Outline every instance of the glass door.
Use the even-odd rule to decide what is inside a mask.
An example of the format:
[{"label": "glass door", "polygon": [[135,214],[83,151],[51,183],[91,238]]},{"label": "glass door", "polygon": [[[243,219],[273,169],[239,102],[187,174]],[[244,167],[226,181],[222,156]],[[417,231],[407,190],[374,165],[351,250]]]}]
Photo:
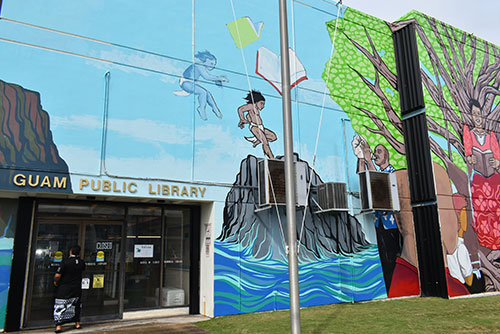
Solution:
[{"label": "glass door", "polygon": [[191,225],[190,208],[170,209],[154,206],[148,207],[129,207],[127,217],[127,246],[126,246],[124,307],[126,311],[152,308],[189,306],[190,296],[191,242]]},{"label": "glass door", "polygon": [[31,291],[28,305],[30,305],[27,314],[27,318],[30,324],[35,325],[48,323],[53,317],[53,306],[55,289],[53,284],[54,280],[54,275],[63,258],[67,258],[70,247],[78,243],[79,237],[79,224],[48,223],[43,219],[38,225],[38,227],[35,241],[36,245],[32,256],[33,270],[32,268]]},{"label": "glass door", "polygon": [[82,248],[80,256],[86,261],[86,269],[83,274],[82,285],[82,321],[120,318],[120,272],[122,236],[125,208],[118,206],[109,206],[87,203],[61,203],[38,203],[35,219],[35,230],[31,258],[30,279],[24,325],[26,327],[52,324],[54,295],[53,277],[58,267],[69,255],[69,249],[74,245],[78,244]]},{"label": "glass door", "polygon": [[125,266],[125,277],[124,310],[133,310],[159,307],[160,282],[161,272],[160,259],[161,261],[162,233],[162,209],[159,207],[130,207],[128,210],[127,221],[127,244]]},{"label": "glass door", "polygon": [[180,306],[185,306],[189,304],[191,255],[190,250],[191,231],[189,210],[186,209],[182,210],[165,210],[164,246],[163,279],[161,304],[163,307]]},{"label": "glass door", "polygon": [[120,280],[120,261],[122,229],[122,223],[118,222],[113,224],[109,223],[85,223],[84,234],[84,251],[82,256],[86,264],[86,270],[83,275],[82,294],[82,303],[85,309],[84,315],[89,317],[118,316],[119,312]]},{"label": "glass door", "polygon": [[69,248],[77,243],[82,249],[81,256],[86,263],[86,269],[83,274],[82,287],[82,321],[91,321],[120,318],[123,311],[140,310],[168,307],[184,307],[190,305],[190,298],[197,295],[192,292],[193,286],[192,265],[198,262],[192,260],[192,246],[198,242],[193,239],[193,229],[191,225],[192,216],[190,207],[144,205],[108,204],[89,202],[40,200],[35,211],[34,230],[30,262],[29,280],[23,324],[24,327],[52,325],[54,291],[53,278],[57,268],[68,255]]}]

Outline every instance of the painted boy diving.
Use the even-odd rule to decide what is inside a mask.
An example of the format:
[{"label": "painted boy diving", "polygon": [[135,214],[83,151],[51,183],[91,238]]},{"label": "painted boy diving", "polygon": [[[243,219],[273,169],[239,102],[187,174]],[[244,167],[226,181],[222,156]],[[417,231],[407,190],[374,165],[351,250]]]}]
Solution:
[{"label": "painted boy diving", "polygon": [[180,80],[179,84],[182,89],[182,91],[173,92],[177,95],[184,95],[195,94],[198,98],[199,105],[197,110],[202,120],[207,120],[206,109],[207,102],[210,107],[211,107],[213,112],[220,120],[223,116],[216,103],[212,95],[209,91],[198,84],[197,80],[201,77],[206,80],[215,82],[217,86],[222,86],[222,82],[228,82],[228,79],[224,76],[218,76],[208,73],[215,68],[217,61],[216,57],[207,51],[195,53],[196,62],[188,67],[184,72]]},{"label": "painted boy diving", "polygon": [[261,143],[264,153],[268,158],[273,159],[274,156],[270,148],[269,143],[275,141],[277,138],[276,134],[272,131],[264,127],[260,114],[260,111],[265,107],[265,98],[260,92],[253,90],[244,98],[247,102],[247,104],[240,106],[238,110],[240,121],[238,126],[243,129],[245,124],[249,124],[249,129],[253,135],[252,137],[245,137],[246,140],[252,143],[254,148]]}]

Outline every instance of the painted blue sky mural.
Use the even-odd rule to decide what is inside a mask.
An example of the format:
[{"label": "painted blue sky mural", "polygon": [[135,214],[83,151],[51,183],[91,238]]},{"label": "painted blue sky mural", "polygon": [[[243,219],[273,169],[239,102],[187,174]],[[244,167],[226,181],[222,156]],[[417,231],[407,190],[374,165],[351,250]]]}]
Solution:
[{"label": "painted blue sky mural", "polygon": [[[257,49],[264,46],[279,56],[278,3],[256,4],[242,1],[224,2],[196,1],[193,22],[192,7],[178,1],[156,1],[148,7],[133,3],[89,1],[73,4],[50,1],[42,4],[37,1],[5,1],[2,7],[1,36],[2,50],[1,61],[13,65],[3,70],[2,80],[16,83],[28,89],[40,92],[42,105],[51,117],[51,128],[60,153],[68,164],[71,173],[98,175],[100,168],[101,141],[105,100],[105,74],[109,72],[109,96],[105,166],[108,174],[121,176],[128,175],[172,179],[232,182],[240,160],[250,153],[263,157],[261,146],[255,148],[243,138],[249,135],[248,127],[240,130],[237,110],[250,88],[262,91],[267,103],[261,114],[264,126],[274,131],[279,139],[271,144],[275,155],[283,154],[281,102],[279,92],[255,73]],[[335,18],[338,7],[321,1],[308,1],[307,5],[296,3],[288,10],[294,17],[290,29],[290,44],[307,72],[307,78],[292,91],[295,134],[295,150],[306,160],[312,159],[316,135],[310,128],[317,129],[325,88],[321,75],[331,52],[331,42],[324,23]],[[219,83],[207,80],[200,85],[211,92],[222,114],[221,120],[208,108],[206,122],[197,115],[195,96],[178,96],[180,78],[193,61],[193,53],[206,50],[216,57],[216,66],[209,74],[227,77],[228,82]],[[330,98],[324,100],[326,110],[323,121],[328,127],[322,129],[316,168],[326,180],[345,181],[345,158],[337,156],[337,134],[344,132],[342,120],[345,116]],[[228,23],[247,15],[254,23],[264,22],[260,39],[241,49],[237,48],[227,27]],[[318,22],[307,29],[295,29],[309,22]],[[10,43],[14,39],[24,43]]]}]

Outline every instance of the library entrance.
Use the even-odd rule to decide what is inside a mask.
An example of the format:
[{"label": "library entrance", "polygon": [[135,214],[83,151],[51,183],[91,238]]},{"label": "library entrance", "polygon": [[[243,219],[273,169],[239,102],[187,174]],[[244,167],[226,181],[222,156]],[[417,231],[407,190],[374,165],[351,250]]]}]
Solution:
[{"label": "library entrance", "polygon": [[189,308],[190,313],[198,313],[199,297],[199,211],[197,207],[160,205],[145,205],[43,200],[36,203],[30,260],[29,280],[24,315],[24,327],[42,326],[52,324],[53,299],[54,295],[53,276],[58,266],[68,255],[68,251],[72,245],[79,244],[82,248],[81,256],[85,261],[87,266],[82,278],[82,320],[87,322],[122,318],[124,312],[130,311],[180,307]]}]

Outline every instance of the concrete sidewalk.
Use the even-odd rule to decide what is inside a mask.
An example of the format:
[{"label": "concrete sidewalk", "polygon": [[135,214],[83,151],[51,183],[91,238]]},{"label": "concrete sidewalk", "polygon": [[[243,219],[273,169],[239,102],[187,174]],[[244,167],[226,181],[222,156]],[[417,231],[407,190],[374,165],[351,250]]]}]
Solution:
[{"label": "concrete sidewalk", "polygon": [[[97,333],[108,334],[106,333],[121,334],[146,333],[151,334],[169,333],[176,334],[186,333],[195,334],[207,334],[209,332],[200,328],[192,323],[208,320],[209,318],[199,315],[186,315],[184,316],[179,316],[163,318],[137,320],[133,321],[119,321],[87,325],[82,322],[82,329],[77,330],[73,328],[74,324],[64,325],[62,333],[72,334]],[[42,334],[54,333],[55,326],[50,328],[29,330],[25,330],[17,332],[9,332],[19,334]]]}]

